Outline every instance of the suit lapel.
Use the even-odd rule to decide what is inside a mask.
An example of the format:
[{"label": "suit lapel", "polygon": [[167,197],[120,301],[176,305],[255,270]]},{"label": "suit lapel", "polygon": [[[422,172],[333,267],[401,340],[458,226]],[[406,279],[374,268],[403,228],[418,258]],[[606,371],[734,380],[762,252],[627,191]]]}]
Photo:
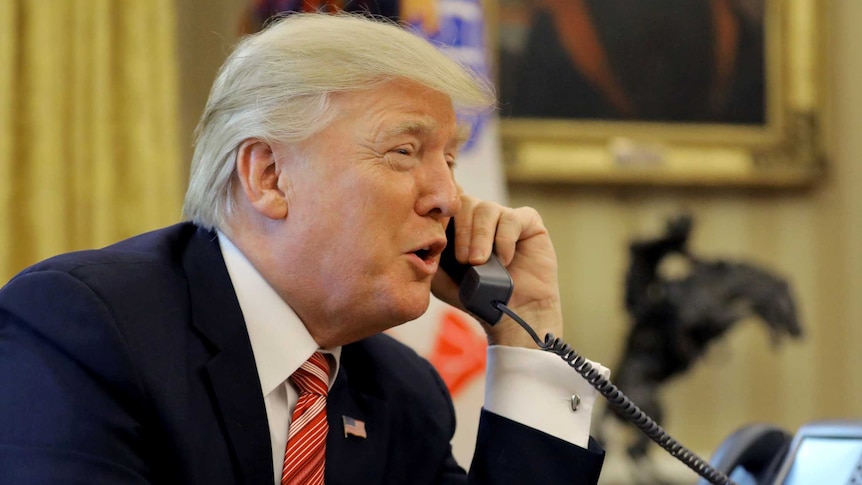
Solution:
[{"label": "suit lapel", "polygon": [[[185,270],[188,276],[193,325],[213,348],[213,357],[204,367],[235,460],[239,469],[237,476],[247,478],[242,483],[271,485],[273,481],[268,422],[253,353],[241,311],[214,234],[198,229],[190,241],[183,259]],[[326,485],[365,483],[383,483],[391,431],[391,418],[386,401],[375,395],[371,384],[364,381],[364,369],[354,364],[357,379],[351,380],[347,369],[351,367],[351,350],[352,344],[343,349],[341,371],[327,399],[328,423]],[[365,422],[367,438],[344,435],[343,415]]]},{"label": "suit lapel", "polygon": [[[390,440],[390,415],[386,402],[358,388],[357,383],[351,383],[344,366],[350,365],[349,358],[347,362],[342,359],[342,368],[336,381],[327,398],[327,418],[330,429],[327,439],[325,483],[331,485],[366,483],[383,483],[383,479]],[[363,438],[351,435],[345,437],[343,415],[364,422],[367,437]]]},{"label": "suit lapel", "polygon": [[254,357],[242,314],[214,233],[198,229],[190,241],[183,260],[188,279],[193,325],[214,348],[213,357],[204,367],[239,472],[237,476],[246,478],[242,483],[271,485],[274,481],[268,423]]}]

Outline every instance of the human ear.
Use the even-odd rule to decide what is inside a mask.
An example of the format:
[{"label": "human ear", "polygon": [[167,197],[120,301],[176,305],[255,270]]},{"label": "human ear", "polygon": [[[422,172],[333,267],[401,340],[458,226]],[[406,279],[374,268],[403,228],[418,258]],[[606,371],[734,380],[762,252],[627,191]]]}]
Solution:
[{"label": "human ear", "polygon": [[271,219],[282,219],[287,216],[288,208],[287,198],[278,185],[279,169],[272,146],[268,143],[261,140],[252,138],[242,142],[237,150],[236,171],[242,190],[242,194],[249,203],[253,207],[262,215]]}]

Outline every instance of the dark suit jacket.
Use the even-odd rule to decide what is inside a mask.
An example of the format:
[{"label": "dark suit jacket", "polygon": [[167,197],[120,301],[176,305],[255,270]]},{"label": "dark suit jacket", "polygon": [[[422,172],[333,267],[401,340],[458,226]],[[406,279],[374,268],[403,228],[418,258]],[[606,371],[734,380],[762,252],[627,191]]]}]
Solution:
[{"label": "dark suit jacket", "polygon": [[[255,363],[244,321],[214,234],[185,223],[139,236],[101,250],[79,252],[56,257],[22,272],[0,291],[0,483],[84,483],[273,484],[268,424]],[[449,443],[455,427],[453,408],[444,384],[428,362],[387,336],[379,335],[343,347],[341,371],[328,399],[327,484],[378,484],[463,483],[468,478],[452,457]],[[524,483],[549,479],[551,483],[596,483],[604,455],[594,444],[589,452],[488,412],[482,415],[476,454],[469,479],[478,483]],[[366,422],[367,439],[343,435],[342,414]]]}]

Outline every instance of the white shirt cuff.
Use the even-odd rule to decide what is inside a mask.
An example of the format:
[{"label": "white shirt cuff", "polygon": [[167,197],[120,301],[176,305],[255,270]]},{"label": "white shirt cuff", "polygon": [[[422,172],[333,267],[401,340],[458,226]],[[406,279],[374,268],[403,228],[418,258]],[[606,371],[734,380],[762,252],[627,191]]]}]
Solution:
[{"label": "white shirt cuff", "polygon": [[[584,448],[588,446],[592,411],[597,391],[573,369],[558,356],[545,351],[503,346],[489,346],[484,409]],[[591,362],[605,377],[609,377],[611,371],[597,363]],[[573,394],[580,400],[576,410],[572,409]]]}]

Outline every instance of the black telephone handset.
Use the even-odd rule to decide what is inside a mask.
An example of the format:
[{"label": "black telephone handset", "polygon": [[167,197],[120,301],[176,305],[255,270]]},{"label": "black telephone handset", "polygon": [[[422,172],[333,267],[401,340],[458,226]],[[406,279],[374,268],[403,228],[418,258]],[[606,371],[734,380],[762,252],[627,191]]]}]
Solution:
[{"label": "black telephone handset", "polygon": [[496,308],[496,302],[507,304],[513,292],[513,281],[508,272],[493,253],[487,262],[481,265],[474,266],[462,264],[456,260],[454,252],[454,219],[449,222],[446,232],[448,243],[441,256],[440,266],[459,286],[459,299],[466,309],[490,325],[494,325],[501,319],[503,312]]}]

